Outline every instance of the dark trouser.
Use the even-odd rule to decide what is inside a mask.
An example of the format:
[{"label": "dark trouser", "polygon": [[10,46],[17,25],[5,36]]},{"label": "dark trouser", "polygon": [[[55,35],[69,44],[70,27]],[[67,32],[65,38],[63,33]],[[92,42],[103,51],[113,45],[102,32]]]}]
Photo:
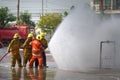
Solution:
[{"label": "dark trouser", "polygon": [[[47,66],[46,63],[46,57],[45,50],[42,54],[43,58],[43,66]],[[35,66],[37,69],[38,65],[38,60],[36,58],[35,62]]]}]

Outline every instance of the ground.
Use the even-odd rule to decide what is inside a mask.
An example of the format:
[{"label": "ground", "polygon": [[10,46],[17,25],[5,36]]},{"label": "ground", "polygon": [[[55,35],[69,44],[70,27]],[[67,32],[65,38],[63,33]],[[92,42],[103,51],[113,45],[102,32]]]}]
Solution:
[{"label": "ground", "polygon": [[[0,80],[120,80],[120,70],[114,70],[108,69],[104,69],[92,72],[83,72],[67,71],[58,69],[58,68],[52,56],[52,54],[48,53],[50,54],[46,54],[47,56],[47,63],[49,67],[45,69],[35,69],[37,68],[29,69],[28,67],[24,68],[19,68],[16,66],[15,68],[11,69],[10,66],[10,54],[7,55],[0,63]],[[5,54],[6,48],[0,48],[0,57],[1,57]],[[21,53],[22,55],[22,50]]]}]

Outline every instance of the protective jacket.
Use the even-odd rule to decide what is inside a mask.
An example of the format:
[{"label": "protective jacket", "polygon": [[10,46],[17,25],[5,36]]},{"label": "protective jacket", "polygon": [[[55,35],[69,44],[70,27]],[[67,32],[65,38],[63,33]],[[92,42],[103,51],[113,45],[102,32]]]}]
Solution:
[{"label": "protective jacket", "polygon": [[20,40],[15,38],[16,39],[13,39],[10,43],[8,47],[8,51],[15,52],[15,53],[19,53],[20,44]]},{"label": "protective jacket", "polygon": [[41,54],[42,53],[44,49],[40,41],[36,39],[37,40],[32,40],[34,41],[30,42],[30,44],[32,47],[32,54]]}]

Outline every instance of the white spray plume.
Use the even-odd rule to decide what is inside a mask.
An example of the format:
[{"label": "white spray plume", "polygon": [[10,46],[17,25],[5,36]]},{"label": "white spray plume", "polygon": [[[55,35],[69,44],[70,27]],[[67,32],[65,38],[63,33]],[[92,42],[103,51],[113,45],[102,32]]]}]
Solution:
[{"label": "white spray plume", "polygon": [[[116,53],[117,53],[115,57],[115,63],[117,63],[118,64],[114,67],[120,67],[120,61],[119,57],[120,57],[119,51],[120,37],[120,26],[119,28],[120,23],[120,19],[113,17],[101,21],[100,16],[95,14],[95,12],[91,10],[88,4],[88,2],[89,1],[85,0],[76,7],[75,6],[75,10],[68,15],[58,28],[52,38],[49,44],[49,48],[57,64],[60,69],[71,70],[78,71],[91,70],[89,69],[99,68],[100,47],[100,42],[102,41],[111,40],[109,41],[114,41],[117,43],[116,48]],[[109,56],[109,53],[108,54]]]}]

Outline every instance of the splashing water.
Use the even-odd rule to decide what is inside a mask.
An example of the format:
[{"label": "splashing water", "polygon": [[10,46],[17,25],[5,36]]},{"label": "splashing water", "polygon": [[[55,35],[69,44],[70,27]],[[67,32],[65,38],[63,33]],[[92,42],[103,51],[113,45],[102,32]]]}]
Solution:
[{"label": "splashing water", "polygon": [[[0,67],[11,67],[11,52],[5,56],[0,62]],[[8,47],[3,47],[5,48],[0,48],[0,59],[5,55],[7,48]],[[20,49],[20,54],[22,61],[23,59],[23,50]],[[16,62],[16,67],[18,67],[17,63]]]},{"label": "splashing water", "polygon": [[[58,68],[67,70],[80,71],[85,71],[95,69],[97,68],[98,70],[100,63],[100,42],[103,41],[109,40],[111,41],[115,41],[116,45],[115,44],[116,54],[114,52],[114,60],[113,58],[114,66],[111,68],[116,68],[120,67],[120,51],[119,47],[120,43],[120,30],[119,26],[120,22],[120,19],[116,18],[113,16],[108,19],[105,19],[101,20],[99,15],[96,15],[94,11],[92,11],[88,5],[88,1],[86,0],[85,0],[76,7],[73,12],[70,13],[64,20],[58,28],[52,38],[49,44],[49,48],[58,66]],[[110,47],[110,46],[106,47],[105,46],[105,50],[112,50],[110,51],[103,51],[106,55],[107,56],[111,54],[109,53],[114,51]],[[105,61],[106,63],[107,59],[102,59],[105,67],[107,64],[104,63]],[[110,65],[108,64],[108,67],[112,64],[110,62]],[[104,55],[103,58],[105,57]],[[110,61],[109,59],[108,62]]]},{"label": "splashing water", "polygon": [[[0,62],[0,68],[1,66],[8,67],[10,66],[10,54],[7,54]],[[0,59],[3,57],[6,52],[7,48],[6,47],[4,48],[0,48]]]}]

